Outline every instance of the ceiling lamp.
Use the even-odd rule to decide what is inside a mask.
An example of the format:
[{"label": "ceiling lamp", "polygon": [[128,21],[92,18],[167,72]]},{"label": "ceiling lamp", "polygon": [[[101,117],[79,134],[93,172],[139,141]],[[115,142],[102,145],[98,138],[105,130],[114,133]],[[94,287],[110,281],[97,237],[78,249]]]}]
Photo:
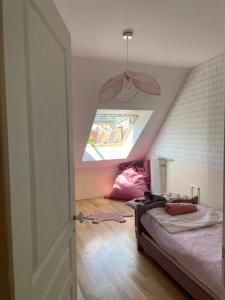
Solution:
[{"label": "ceiling lamp", "polygon": [[127,50],[126,69],[123,73],[108,80],[104,83],[100,90],[99,95],[99,102],[104,103],[108,102],[115,98],[115,97],[122,102],[127,102],[134,98],[138,91],[153,95],[161,95],[161,90],[159,84],[156,79],[152,76],[148,74],[137,72],[133,72],[128,70],[128,41],[133,38],[133,31],[123,31],[123,39],[125,39],[127,43]]}]

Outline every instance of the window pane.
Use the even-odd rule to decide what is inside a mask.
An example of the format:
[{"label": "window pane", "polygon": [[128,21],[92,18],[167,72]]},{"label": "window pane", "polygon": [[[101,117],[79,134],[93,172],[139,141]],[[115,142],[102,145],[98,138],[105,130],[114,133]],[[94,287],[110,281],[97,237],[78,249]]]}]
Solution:
[{"label": "window pane", "polygon": [[109,114],[105,115],[101,114],[97,114],[92,128],[90,136],[88,140],[88,145],[97,145],[108,146],[119,145],[123,144],[126,140],[135,123],[138,118],[138,115]]}]

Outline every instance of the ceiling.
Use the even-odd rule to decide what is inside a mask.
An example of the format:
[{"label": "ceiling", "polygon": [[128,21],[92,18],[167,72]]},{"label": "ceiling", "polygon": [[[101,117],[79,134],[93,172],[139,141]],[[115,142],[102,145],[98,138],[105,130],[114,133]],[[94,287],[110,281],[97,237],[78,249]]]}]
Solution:
[{"label": "ceiling", "polygon": [[130,61],[138,63],[193,67],[225,51],[225,0],[54,0],[72,36],[72,46],[73,56],[82,57],[86,57],[120,61],[125,59],[125,43],[121,36],[121,32],[127,28],[133,28],[135,33],[135,37],[130,43]]}]

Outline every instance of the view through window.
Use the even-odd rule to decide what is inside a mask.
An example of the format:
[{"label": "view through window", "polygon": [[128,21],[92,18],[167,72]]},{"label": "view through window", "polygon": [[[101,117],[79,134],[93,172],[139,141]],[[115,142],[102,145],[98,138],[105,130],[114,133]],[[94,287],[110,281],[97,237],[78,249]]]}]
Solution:
[{"label": "view through window", "polygon": [[127,158],[134,146],[154,111],[148,110],[123,110],[101,109],[97,109],[95,117],[87,141],[83,156],[82,161],[97,161],[119,159],[123,159]]},{"label": "view through window", "polygon": [[120,146],[125,142],[135,123],[138,118],[138,115],[111,114],[96,114],[95,120],[93,124],[92,129],[88,141],[88,145],[109,146]]}]

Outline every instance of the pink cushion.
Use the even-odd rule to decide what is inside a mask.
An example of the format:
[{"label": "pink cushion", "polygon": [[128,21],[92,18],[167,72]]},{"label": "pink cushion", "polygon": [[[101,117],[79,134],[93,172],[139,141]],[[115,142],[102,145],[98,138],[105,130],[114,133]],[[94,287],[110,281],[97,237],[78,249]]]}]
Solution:
[{"label": "pink cushion", "polygon": [[[120,168],[121,172],[116,178],[113,187],[112,191],[109,195],[105,196],[105,198],[122,200],[126,200],[127,201],[132,199],[139,198],[144,196],[144,192],[148,190],[148,185],[150,181],[150,175],[148,169],[142,168],[134,165],[126,166],[123,165],[121,169]],[[128,167],[127,169],[125,168]]]},{"label": "pink cushion", "polygon": [[195,212],[197,211],[197,207],[193,204],[189,203],[166,203],[165,205],[165,209],[167,213],[174,216],[175,215],[190,213]]}]

